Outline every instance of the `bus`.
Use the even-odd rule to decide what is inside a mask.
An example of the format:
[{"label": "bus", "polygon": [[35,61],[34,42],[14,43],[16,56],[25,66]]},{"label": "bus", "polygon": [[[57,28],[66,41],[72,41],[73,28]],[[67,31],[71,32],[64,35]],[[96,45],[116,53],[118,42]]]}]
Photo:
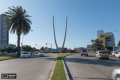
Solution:
[{"label": "bus", "polygon": [[60,52],[59,49],[51,49],[51,53],[59,53]]}]

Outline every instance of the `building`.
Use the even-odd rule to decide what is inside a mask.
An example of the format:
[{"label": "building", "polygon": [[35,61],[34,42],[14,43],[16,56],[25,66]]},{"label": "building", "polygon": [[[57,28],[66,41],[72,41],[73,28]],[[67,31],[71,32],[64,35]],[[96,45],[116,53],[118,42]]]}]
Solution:
[{"label": "building", "polygon": [[9,33],[6,27],[6,22],[5,21],[6,19],[5,14],[0,14],[0,45],[7,45],[9,42]]},{"label": "building", "polygon": [[9,47],[16,48],[16,45],[11,44],[3,45],[5,44],[1,45],[0,44],[0,48],[4,48],[2,47],[6,48]]},{"label": "building", "polygon": [[91,52],[91,46],[93,45],[87,45],[87,50],[90,50]]},{"label": "building", "polygon": [[105,34],[103,30],[99,30],[98,32],[97,30],[97,39],[104,41],[103,42],[103,44],[101,44],[105,47],[103,48],[107,47],[111,47],[115,46],[115,41],[114,34],[111,32],[105,32]]},{"label": "building", "polygon": [[6,19],[5,14],[0,14],[0,48],[6,47],[4,48],[9,47],[17,48],[16,47],[16,45],[10,44],[9,43],[9,30],[8,32],[6,25],[6,21],[5,23]]}]

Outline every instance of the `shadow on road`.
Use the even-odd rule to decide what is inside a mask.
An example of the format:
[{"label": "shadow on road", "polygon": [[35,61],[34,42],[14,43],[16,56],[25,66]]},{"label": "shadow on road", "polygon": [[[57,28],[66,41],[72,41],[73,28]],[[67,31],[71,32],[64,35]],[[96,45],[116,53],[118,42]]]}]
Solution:
[{"label": "shadow on road", "polygon": [[[81,56],[78,58],[76,58],[72,57],[74,58],[67,57],[66,56],[65,61],[70,62],[84,64],[89,64],[100,65],[109,66],[107,67],[112,66],[118,66],[119,68],[120,64],[120,62],[119,64],[120,60],[118,59],[111,59],[107,60],[103,59],[98,60],[94,57],[96,56],[90,55],[88,57],[82,56],[81,58]],[[93,59],[89,59],[89,57],[93,57]],[[75,55],[70,55],[73,56]]]},{"label": "shadow on road", "polygon": [[[104,78],[80,78],[81,79],[86,80],[112,80],[114,79]],[[79,80],[79,79],[79,77],[75,78],[77,77],[73,77],[78,80]]]}]

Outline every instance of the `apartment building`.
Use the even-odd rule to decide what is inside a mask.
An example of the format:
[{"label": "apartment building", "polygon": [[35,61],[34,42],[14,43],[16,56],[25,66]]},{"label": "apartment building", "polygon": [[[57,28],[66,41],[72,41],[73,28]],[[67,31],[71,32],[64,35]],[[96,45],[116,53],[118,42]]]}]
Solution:
[{"label": "apartment building", "polygon": [[106,47],[111,47],[115,46],[115,41],[114,34],[111,32],[105,32],[105,34],[103,30],[99,30],[98,32],[97,30],[97,39],[98,39],[103,41],[103,46]]},{"label": "apartment building", "polygon": [[5,14],[0,14],[0,45],[8,45],[9,41],[9,33],[6,27],[6,22],[5,21],[6,19]]}]

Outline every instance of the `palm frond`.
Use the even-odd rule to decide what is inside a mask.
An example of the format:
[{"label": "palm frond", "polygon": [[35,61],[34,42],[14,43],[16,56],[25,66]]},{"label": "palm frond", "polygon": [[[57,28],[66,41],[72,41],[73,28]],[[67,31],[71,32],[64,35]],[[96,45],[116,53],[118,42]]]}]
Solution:
[{"label": "palm frond", "polygon": [[16,33],[16,35],[19,29],[21,33],[19,34],[24,34],[24,35],[28,34],[31,28],[30,24],[32,24],[31,20],[27,17],[30,17],[27,13],[25,9],[24,9],[20,6],[15,7],[14,6],[7,8],[9,9],[8,12],[5,12],[6,16],[6,25],[8,30],[12,33]]}]

